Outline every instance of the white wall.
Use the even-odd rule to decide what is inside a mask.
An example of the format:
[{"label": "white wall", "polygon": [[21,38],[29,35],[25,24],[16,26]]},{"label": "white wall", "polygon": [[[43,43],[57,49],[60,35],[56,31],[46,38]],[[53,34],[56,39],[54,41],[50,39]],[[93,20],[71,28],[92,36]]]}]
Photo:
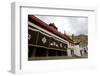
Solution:
[{"label": "white wall", "polygon": [[[11,42],[10,37],[11,39],[10,35],[11,37],[11,14],[10,9],[11,11],[10,4],[10,3],[14,1],[25,2],[30,2],[31,4],[31,1],[34,5],[35,7],[35,5],[40,6],[40,5],[43,6],[47,6],[47,7],[51,6],[58,7],[62,7],[67,8],[67,5],[71,5],[74,6],[74,5],[82,7],[80,6],[90,6],[95,7],[93,6],[97,7],[98,11],[96,12],[98,13],[97,18],[98,20],[95,21],[99,21],[97,23],[99,26],[95,26],[97,27],[97,33],[98,35],[96,41],[94,42],[97,46],[96,47],[98,48],[94,48],[95,51],[98,50],[96,51],[98,52],[94,52],[94,56],[97,56],[97,60],[96,64],[98,65],[99,70],[100,72],[100,65],[99,67],[100,61],[100,59],[98,59],[100,55],[99,56],[100,52],[100,48],[97,47],[100,47],[100,32],[99,28],[100,29],[100,0],[1,0],[0,5],[0,36],[1,34],[0,41],[0,53],[1,51],[0,56],[0,76],[12,76],[14,75],[8,72],[9,68],[10,70],[10,65],[11,47],[10,49],[11,45]],[[74,75],[81,76],[79,75],[84,76],[100,76],[98,75],[99,73],[97,69],[96,71],[94,67],[90,68],[93,70],[86,70],[85,68],[81,69],[81,68],[74,69],[64,70],[59,72],[55,71],[57,72],[51,72],[36,74],[38,73],[32,74],[29,75],[30,76],[32,75],[37,76],[76,76]],[[28,76],[28,75],[29,74],[24,75],[26,74],[23,75]],[[98,42],[99,42],[99,43],[95,43]]]},{"label": "white wall", "polygon": [[79,45],[75,45],[74,48],[74,54],[78,56],[81,56],[80,51]]}]

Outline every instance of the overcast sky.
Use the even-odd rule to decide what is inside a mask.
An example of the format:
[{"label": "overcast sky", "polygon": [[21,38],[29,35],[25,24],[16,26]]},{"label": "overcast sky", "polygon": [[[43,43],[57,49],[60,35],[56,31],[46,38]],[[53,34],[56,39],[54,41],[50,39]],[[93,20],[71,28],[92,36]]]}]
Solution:
[{"label": "overcast sky", "polygon": [[48,24],[53,23],[57,26],[55,27],[58,27],[58,31],[62,32],[63,34],[64,32],[65,31],[67,32],[65,33],[69,35],[73,34],[77,35],[82,34],[88,35],[88,18],[82,17],[64,17],[50,16],[35,16],[42,20]]}]

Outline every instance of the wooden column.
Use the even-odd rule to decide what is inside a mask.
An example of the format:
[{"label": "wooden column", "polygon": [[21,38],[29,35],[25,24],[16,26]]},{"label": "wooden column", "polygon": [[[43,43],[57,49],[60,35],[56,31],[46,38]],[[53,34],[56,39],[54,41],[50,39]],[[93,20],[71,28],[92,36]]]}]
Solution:
[{"label": "wooden column", "polygon": [[55,51],[56,53],[56,57],[57,55],[57,50]]},{"label": "wooden column", "polygon": [[35,57],[36,51],[36,47],[34,47],[32,53],[32,57]]},{"label": "wooden column", "polygon": [[46,50],[46,55],[48,58],[48,54],[49,50],[47,48]]}]

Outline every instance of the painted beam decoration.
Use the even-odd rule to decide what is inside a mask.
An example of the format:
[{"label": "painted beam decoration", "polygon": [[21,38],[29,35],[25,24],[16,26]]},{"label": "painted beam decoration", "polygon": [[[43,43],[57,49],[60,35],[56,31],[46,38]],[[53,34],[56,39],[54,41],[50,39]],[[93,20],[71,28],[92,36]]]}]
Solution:
[{"label": "painted beam decoration", "polygon": [[61,42],[57,40],[52,37],[49,36],[49,37],[44,34],[41,32],[40,32],[37,30],[30,27],[28,31],[29,32],[28,37],[28,44],[30,44],[34,46],[38,46],[50,49],[53,48],[59,50],[63,50],[63,51],[67,49],[67,44]]}]

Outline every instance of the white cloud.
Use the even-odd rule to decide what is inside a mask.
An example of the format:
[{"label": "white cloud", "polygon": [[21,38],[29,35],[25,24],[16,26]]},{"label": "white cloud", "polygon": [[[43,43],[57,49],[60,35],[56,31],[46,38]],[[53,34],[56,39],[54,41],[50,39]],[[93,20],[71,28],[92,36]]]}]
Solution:
[{"label": "white cloud", "polygon": [[64,32],[65,30],[67,34],[73,34],[77,35],[82,34],[86,34],[87,36],[88,32],[88,18],[82,17],[64,17],[50,16],[37,16],[38,18],[42,20],[48,24],[51,23],[56,23],[54,24],[58,27],[58,31],[62,32],[63,34]]}]

